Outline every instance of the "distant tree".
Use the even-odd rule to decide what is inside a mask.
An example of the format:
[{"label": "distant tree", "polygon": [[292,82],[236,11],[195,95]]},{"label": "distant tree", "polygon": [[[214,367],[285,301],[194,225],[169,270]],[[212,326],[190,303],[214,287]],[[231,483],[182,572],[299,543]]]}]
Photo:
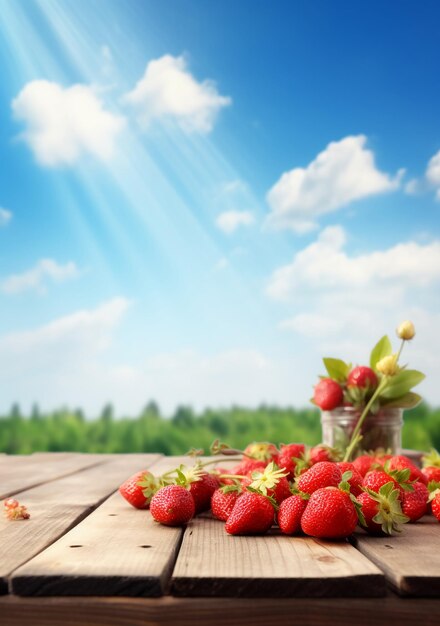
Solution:
[{"label": "distant tree", "polygon": [[114,409],[112,404],[108,402],[104,407],[101,413],[100,419],[102,422],[107,423],[107,424],[112,422],[114,418]]},{"label": "distant tree", "polygon": [[181,427],[185,427],[192,428],[195,424],[195,417],[192,408],[188,406],[178,406],[172,418],[172,423],[176,426]]}]

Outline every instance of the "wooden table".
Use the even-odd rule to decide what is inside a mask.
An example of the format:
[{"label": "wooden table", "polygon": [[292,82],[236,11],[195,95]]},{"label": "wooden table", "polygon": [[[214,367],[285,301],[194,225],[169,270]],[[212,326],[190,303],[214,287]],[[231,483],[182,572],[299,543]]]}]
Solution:
[{"label": "wooden table", "polygon": [[177,624],[183,626],[206,623],[211,626],[268,625],[390,624],[440,625],[440,524],[430,516],[415,525],[407,525],[401,536],[386,538],[368,537],[361,531],[349,542],[331,542],[302,537],[288,538],[275,531],[264,537],[232,537],[225,534],[224,525],[207,515],[196,518],[185,529],[164,527],[153,522],[148,511],[138,511],[127,505],[115,490],[124,479],[139,469],[149,468],[158,474],[178,465],[183,459],[153,455],[94,455],[60,453],[13,457],[0,454],[0,499],[14,494],[31,512],[31,520],[14,522],[0,518],[0,626],[50,625],[125,626]]}]

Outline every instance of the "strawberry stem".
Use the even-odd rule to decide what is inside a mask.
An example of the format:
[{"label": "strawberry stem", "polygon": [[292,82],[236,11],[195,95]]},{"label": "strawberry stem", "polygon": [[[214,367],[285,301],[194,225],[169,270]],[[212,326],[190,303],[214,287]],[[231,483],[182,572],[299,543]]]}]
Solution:
[{"label": "strawberry stem", "polygon": [[366,405],[358,421],[354,430],[349,444],[347,448],[344,456],[343,461],[346,462],[350,461],[352,455],[356,447],[362,439],[362,435],[360,435],[361,428],[365,419],[368,414],[370,409],[377,398],[384,389],[388,383],[389,376],[384,376],[381,380],[379,384],[374,393]]}]

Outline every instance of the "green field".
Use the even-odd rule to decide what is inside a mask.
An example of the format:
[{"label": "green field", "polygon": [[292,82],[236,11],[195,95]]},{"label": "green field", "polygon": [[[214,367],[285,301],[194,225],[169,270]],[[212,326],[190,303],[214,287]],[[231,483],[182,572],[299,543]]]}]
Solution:
[{"label": "green field", "polygon": [[[87,419],[81,411],[59,410],[49,414],[42,414],[36,406],[28,417],[23,415],[16,404],[8,414],[0,417],[0,451],[12,454],[25,454],[37,451],[69,451],[114,453],[139,452],[161,452],[167,454],[183,454],[192,447],[208,449],[214,439],[219,438],[232,446],[241,448],[251,441],[271,441],[275,443],[302,442],[310,445],[318,443],[321,437],[319,412],[312,408],[303,409],[283,408],[262,405],[256,409],[233,407],[225,409],[207,409],[198,415],[189,407],[178,407],[171,417],[163,417],[155,402],[150,402],[138,417],[115,417],[111,405],[106,406],[98,419]],[[403,446],[426,451],[431,447],[440,448],[440,409],[422,405],[404,414]]]}]

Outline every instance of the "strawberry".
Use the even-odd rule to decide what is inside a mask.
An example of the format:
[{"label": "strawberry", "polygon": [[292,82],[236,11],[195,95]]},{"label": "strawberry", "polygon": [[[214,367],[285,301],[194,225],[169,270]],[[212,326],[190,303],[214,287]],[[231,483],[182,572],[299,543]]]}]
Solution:
[{"label": "strawberry", "polygon": [[278,455],[278,450],[274,444],[266,442],[254,442],[246,447],[244,451],[245,455],[252,457],[254,459],[267,463],[271,461],[276,459]]},{"label": "strawberry", "polygon": [[228,486],[228,487],[215,490],[211,498],[211,507],[213,516],[218,519],[226,522],[238,498],[242,492],[240,487]]},{"label": "strawberry", "polygon": [[258,471],[252,472],[250,484],[247,479],[242,481],[242,486],[249,486],[263,495],[266,495],[275,499],[278,504],[291,495],[290,486],[285,476],[286,472],[276,466],[274,462],[270,462],[263,471]]},{"label": "strawberry", "polygon": [[239,464],[233,467],[230,473],[234,475],[239,475],[247,476],[250,472],[258,470],[262,470],[266,467],[266,463],[264,461],[260,461],[256,459],[243,459]]},{"label": "strawberry", "polygon": [[403,495],[402,510],[405,515],[408,516],[410,522],[415,522],[426,514],[428,506],[429,491],[425,484],[420,482],[414,482],[413,487],[414,491],[410,492],[405,491]]},{"label": "strawberry", "polygon": [[357,499],[361,505],[364,518],[361,523],[363,527],[371,533],[376,534],[392,534],[395,532],[400,532],[400,524],[408,522],[409,518],[403,514],[400,501],[400,493],[391,480],[380,487],[377,492],[369,489],[358,496]]},{"label": "strawberry", "polygon": [[294,494],[282,501],[278,510],[277,519],[279,527],[282,533],[289,535],[297,534],[301,529],[301,518],[308,501],[298,494]]},{"label": "strawberry", "polygon": [[349,374],[347,380],[347,388],[354,387],[364,389],[368,389],[372,391],[377,387],[378,381],[376,373],[370,367],[362,366],[356,366]]},{"label": "strawberry", "polygon": [[309,458],[312,465],[323,461],[327,461],[331,462],[337,461],[341,458],[341,454],[339,450],[335,449],[323,444],[319,444],[319,445],[312,447],[309,452]]},{"label": "strawberry", "polygon": [[395,488],[399,490],[400,496],[402,498],[404,491],[413,491],[413,485],[409,482],[410,472],[409,468],[402,470],[393,470],[389,469],[388,460],[382,468],[370,471],[366,474],[363,480],[363,487],[378,492],[381,487],[389,482],[393,482]]},{"label": "strawberry", "polygon": [[430,494],[429,496],[429,500],[431,504],[433,514],[440,523],[440,482],[433,481],[429,483],[428,488]]},{"label": "strawberry", "polygon": [[438,521],[440,522],[440,489],[437,494],[434,497],[431,502],[432,508],[432,512]]},{"label": "strawberry", "polygon": [[341,386],[335,381],[329,378],[325,378],[320,380],[318,384],[315,386],[314,391],[313,401],[317,406],[323,410],[328,411],[332,410],[343,403],[343,391]]},{"label": "strawberry", "polygon": [[440,454],[435,449],[431,449],[430,453],[422,457],[423,466],[422,471],[428,482],[434,481],[436,482],[440,482]]},{"label": "strawberry", "polygon": [[297,465],[298,459],[301,459],[305,453],[305,444],[300,444],[293,443],[289,444],[281,444],[279,453],[276,461],[278,466],[282,469],[285,469],[289,474],[290,478],[294,478],[295,473],[295,469]]},{"label": "strawberry", "polygon": [[327,462],[318,462],[300,476],[297,480],[297,487],[302,492],[310,494],[319,489],[332,486],[336,487],[341,481],[342,477],[342,473],[339,467],[335,463]]},{"label": "strawberry", "polygon": [[195,507],[195,513],[197,514],[210,509],[211,502],[211,498],[213,494],[220,485],[218,478],[206,472],[200,475],[200,479],[193,482],[189,485],[189,490],[194,499]]},{"label": "strawberry", "polygon": [[414,465],[412,461],[407,457],[403,455],[398,455],[390,457],[386,463],[386,464],[390,470],[401,470],[410,469],[409,480],[413,481],[418,480],[427,485],[427,478],[418,467]]},{"label": "strawberry", "polygon": [[125,481],[119,488],[119,493],[134,507],[140,509],[148,509],[152,497],[159,487],[159,482],[149,471],[145,470],[136,473]]},{"label": "strawberry", "polygon": [[268,498],[257,493],[246,491],[237,500],[230,514],[225,526],[226,532],[233,535],[254,534],[261,534],[268,531],[274,522],[274,507]]},{"label": "strawberry", "polygon": [[362,486],[363,478],[356,469],[353,463],[347,462],[337,462],[337,466],[340,468],[342,475],[346,472],[350,472],[351,476],[347,482],[349,483],[351,492],[354,496],[358,496],[362,491]]},{"label": "strawberry", "polygon": [[150,510],[153,518],[160,523],[169,526],[180,526],[189,522],[195,514],[195,505],[193,497],[189,491],[184,487],[179,485],[169,485],[159,489],[150,501]]},{"label": "strawberry", "polygon": [[366,473],[375,468],[377,462],[375,457],[371,455],[366,454],[358,457],[353,461],[353,465],[363,478],[366,474]]},{"label": "strawberry", "polygon": [[320,538],[344,538],[353,533],[358,522],[358,516],[355,506],[350,497],[349,493],[335,487],[325,487],[314,491],[311,495],[301,519],[301,527],[304,533],[308,535]]},{"label": "strawberry", "polygon": [[432,481],[439,482],[440,482],[440,467],[430,466],[426,467],[425,467],[421,470],[425,477],[428,483]]}]

